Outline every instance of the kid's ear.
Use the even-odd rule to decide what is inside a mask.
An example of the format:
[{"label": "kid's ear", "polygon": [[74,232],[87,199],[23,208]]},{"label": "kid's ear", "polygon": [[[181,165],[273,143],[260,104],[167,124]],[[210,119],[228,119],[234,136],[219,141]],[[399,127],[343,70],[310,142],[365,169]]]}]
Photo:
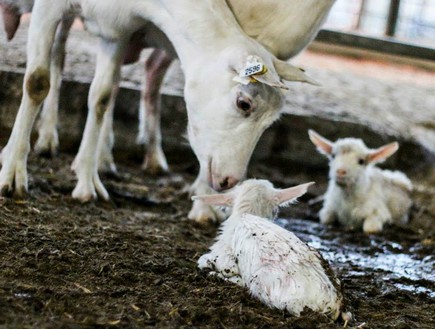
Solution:
[{"label": "kid's ear", "polygon": [[332,152],[333,144],[334,143],[329,140],[325,138],[313,130],[309,129],[311,130],[308,130],[309,137],[312,142],[317,148],[319,152],[325,155],[330,155]]},{"label": "kid's ear", "polygon": [[314,184],[314,182],[310,182],[308,183],[307,183],[296,186],[289,188],[278,190],[276,192],[275,196],[276,204],[279,205],[283,206],[293,201],[307,192],[308,187]]},{"label": "kid's ear", "polygon": [[223,194],[216,194],[204,195],[192,196],[191,200],[199,200],[203,202],[208,205],[225,206],[232,206],[234,198],[233,194],[231,193],[225,193]]},{"label": "kid's ear", "polygon": [[369,155],[368,156],[368,162],[371,163],[376,163],[385,161],[386,159],[392,155],[398,150],[399,146],[398,142],[394,142],[389,144],[388,144],[377,149],[370,151]]}]

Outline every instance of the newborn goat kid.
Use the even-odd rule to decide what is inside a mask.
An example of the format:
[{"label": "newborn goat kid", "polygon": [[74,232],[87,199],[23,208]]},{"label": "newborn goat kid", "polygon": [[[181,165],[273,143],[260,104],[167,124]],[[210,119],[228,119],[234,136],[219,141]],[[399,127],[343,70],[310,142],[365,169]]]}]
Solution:
[{"label": "newborn goat kid", "polygon": [[247,180],[231,192],[225,194],[197,196],[193,197],[211,205],[233,206],[232,215],[222,224],[220,234],[208,253],[198,259],[198,266],[202,269],[212,269],[211,273],[248,288],[253,295],[270,307],[287,310],[298,317],[305,307],[328,315],[335,320],[339,316],[342,303],[342,296],[339,288],[340,284],[326,262],[317,251],[303,242],[291,232],[271,222],[279,207],[289,203],[305,193],[313,182],[282,190],[275,189],[271,183],[265,180]]},{"label": "newborn goat kid", "polygon": [[327,191],[324,197],[324,204],[319,214],[321,223],[326,224],[333,223],[336,219],[343,225],[353,229],[363,227],[364,233],[374,233],[382,231],[384,223],[401,222],[405,224],[408,220],[408,212],[412,202],[409,195],[412,190],[412,183],[402,172],[396,171],[382,170],[373,165],[385,160],[398,150],[398,142],[391,143],[376,149],[368,149],[362,140],[354,138],[339,139],[334,143],[321,136],[313,130],[309,130],[309,136],[311,140],[317,147],[318,151],[328,157],[330,169],[329,174],[330,179]]}]

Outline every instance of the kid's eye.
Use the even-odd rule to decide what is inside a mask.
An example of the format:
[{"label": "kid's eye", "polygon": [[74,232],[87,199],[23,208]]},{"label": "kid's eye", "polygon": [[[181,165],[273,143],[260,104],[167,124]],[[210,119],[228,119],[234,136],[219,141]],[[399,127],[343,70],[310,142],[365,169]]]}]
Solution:
[{"label": "kid's eye", "polygon": [[365,159],[360,158],[359,160],[358,158],[358,164],[360,165],[364,165],[365,163]]}]

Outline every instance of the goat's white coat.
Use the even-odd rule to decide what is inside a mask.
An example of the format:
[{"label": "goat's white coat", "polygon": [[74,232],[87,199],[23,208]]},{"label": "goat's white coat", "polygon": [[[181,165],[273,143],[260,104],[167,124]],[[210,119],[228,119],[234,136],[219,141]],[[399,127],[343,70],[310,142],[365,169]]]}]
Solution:
[{"label": "goat's white coat", "polygon": [[[89,112],[82,143],[74,164],[78,181],[72,197],[85,201],[100,196],[107,200],[108,194],[98,176],[96,159],[97,143],[104,114],[112,106],[124,49],[132,33],[151,21],[167,35],[174,46],[181,61],[186,78],[185,95],[189,118],[188,127],[190,142],[206,175],[200,178],[217,189],[229,187],[243,177],[250,156],[261,134],[279,115],[282,99],[281,91],[263,83],[254,83],[244,86],[232,81],[243,68],[249,55],[257,55],[269,69],[262,78],[272,85],[283,85],[280,81],[281,77],[288,80],[309,80],[304,73],[288,64],[283,65],[262,46],[245,35],[235,20],[224,0],[205,0],[200,2],[191,0],[174,1],[164,0],[129,0],[125,1],[67,0],[52,1],[40,0],[34,5],[29,32],[27,50],[28,57],[22,101],[11,136],[2,153],[2,168],[0,172],[0,193],[4,194],[14,190],[19,196],[27,192],[27,175],[26,162],[29,149],[30,132],[42,101],[49,90],[50,52],[58,23],[65,14],[75,15],[79,9],[88,29],[101,38],[95,75],[89,94]],[[251,98],[257,111],[247,119],[235,105],[239,93]],[[213,88],[208,87],[213,80]]]},{"label": "goat's white coat", "polygon": [[334,276],[327,263],[316,250],[310,247],[291,232],[271,222],[279,206],[291,202],[297,197],[305,193],[310,183],[283,190],[276,190],[270,182],[262,180],[247,180],[227,194],[196,197],[209,204],[228,205],[233,205],[232,215],[221,225],[221,232],[207,254],[201,256],[198,262],[199,269],[212,269],[211,273],[248,288],[253,296],[257,297],[269,307],[288,310],[291,314],[299,315],[305,307],[328,315],[334,319],[339,316],[342,303],[342,296],[339,287],[339,281]]},{"label": "goat's white coat", "polygon": [[[280,59],[287,60],[301,51],[315,36],[320,26],[326,17],[335,0],[293,0],[289,1],[273,0],[228,0],[228,4],[241,27],[249,36],[257,40],[276,56]],[[160,114],[159,100],[154,99],[150,101],[150,97],[143,97],[139,111],[139,133],[138,140],[143,143],[148,138],[144,165],[144,169],[152,172],[167,171],[168,167],[161,144],[161,134],[159,118]],[[219,211],[203,204],[200,200],[196,200],[188,216],[191,219],[201,222],[211,219],[215,220],[222,217]],[[209,174],[208,167],[202,166],[197,179],[191,189],[193,194],[214,193],[207,183]],[[157,68],[157,74],[149,73],[148,89],[158,90],[162,81],[159,76],[165,73],[167,67]],[[168,56],[163,53],[159,57],[168,60]],[[160,47],[165,46],[156,44]]]},{"label": "goat's white coat", "polygon": [[[181,55],[187,81],[201,81],[200,86],[208,86],[209,81],[219,81],[221,76],[226,76],[228,67],[236,71],[243,67],[245,56],[263,51],[242,36],[232,17],[220,2],[213,3],[213,22],[205,18],[208,14],[204,15],[200,23],[197,18],[192,18],[192,22],[181,22],[184,28],[178,29],[180,21],[170,24],[172,12],[168,15],[158,7],[165,1],[126,1],[119,9],[116,1],[97,2],[90,0],[60,0],[52,7],[51,2],[41,1],[39,14],[33,15],[32,36],[29,40],[29,63],[26,77],[41,64],[32,64],[36,53],[46,56],[55,22],[66,12],[70,17],[81,12],[88,28],[102,37],[100,56],[109,58],[102,61],[112,68],[101,73],[97,70],[89,98],[89,114],[82,145],[72,167],[77,172],[78,182],[72,197],[85,201],[99,196],[107,199],[108,195],[98,176],[97,162],[102,170],[116,171],[111,151],[113,143],[112,121],[113,101],[117,88],[110,91],[108,86],[117,84],[122,48],[132,31],[142,24],[139,16],[152,21],[168,34],[173,42],[186,49],[186,56]],[[192,145],[200,161],[201,171],[192,189],[196,194],[211,191],[209,184],[220,189],[220,182],[230,176],[232,184],[243,176],[250,155],[263,130],[278,117],[279,99],[276,92],[269,92],[266,87],[260,94],[267,95],[262,103],[258,96],[254,101],[258,114],[260,108],[266,107],[267,116],[257,116],[251,120],[237,118],[234,112],[234,101],[221,96],[229,91],[221,92],[228,84],[214,89],[221,90],[213,95],[193,86],[188,82],[185,93],[206,98],[187,102],[189,112],[189,134]],[[335,0],[308,1],[294,0],[285,2],[257,0],[253,1],[228,1],[243,29],[281,59],[287,59],[297,53],[311,41]],[[17,195],[27,190],[26,158],[28,149],[26,145],[37,107],[27,107],[28,95],[24,94],[22,103],[23,111],[31,113],[16,116],[21,119],[19,125],[25,126],[24,131],[12,133],[10,141],[3,151],[2,158],[8,158],[0,175],[0,193],[7,193],[14,185]],[[58,147],[57,128],[57,106],[61,65],[68,25],[62,21],[57,33],[53,48],[50,75],[51,88],[44,103],[38,140],[34,148],[39,152],[55,153]],[[147,124],[147,135],[142,131],[142,137],[147,136],[149,142],[145,165],[156,172],[167,170],[167,163],[161,146],[160,127],[155,124]],[[282,79],[303,80],[308,78],[286,64],[273,59],[273,64],[261,55],[272,74],[268,80],[280,85],[279,79],[273,71],[275,65]],[[218,218],[217,212],[196,200],[188,217],[199,221]],[[182,8],[172,10],[178,17],[189,17],[194,5],[196,12],[200,10],[195,1],[186,1],[179,4]],[[188,35],[198,29],[203,34],[198,47],[191,48],[187,43],[199,37]],[[224,62],[211,65],[222,49],[222,44],[231,49],[222,57]],[[253,19],[253,8],[262,8],[266,2],[269,9]],[[98,105],[102,97],[111,93],[109,104],[103,109]],[[152,45],[168,49],[168,41],[158,38]],[[97,134],[101,116],[94,114],[106,110],[101,134]],[[258,93],[252,88],[239,87],[244,94]],[[230,98],[235,96],[237,90],[231,80]],[[241,149],[228,154],[227,149],[238,144]],[[204,109],[200,118],[191,108]],[[222,112],[222,120],[215,120],[217,112]],[[132,8],[135,13],[135,19],[130,19]],[[46,38],[38,37],[38,33],[46,33]],[[186,69],[189,62],[194,64],[192,69]],[[212,126],[201,126],[211,120]],[[29,9],[34,1],[27,0]],[[21,145],[14,150],[12,146],[17,143]],[[106,79],[107,83],[100,83],[99,79]],[[99,64],[100,70],[105,70],[104,65]],[[205,56],[206,48],[212,51]],[[158,120],[158,115],[148,120]],[[94,159],[95,154],[99,154],[98,161]],[[203,68],[215,66],[208,71]],[[228,114],[222,108],[230,109]],[[189,33],[182,32],[185,27]],[[95,146],[97,138],[100,144]],[[36,23],[39,19],[45,22]]]},{"label": "goat's white coat", "polygon": [[57,129],[58,119],[58,113],[60,90],[62,75],[63,64],[65,57],[65,52],[66,42],[69,32],[74,20],[74,16],[65,15],[62,19],[57,29],[51,53],[50,70],[50,90],[43,104],[40,118],[38,126],[38,138],[35,144],[34,148],[37,153],[47,153],[54,155],[58,150],[59,142]]},{"label": "goat's white coat", "polygon": [[335,0],[289,0],[285,1],[279,0],[228,0],[228,4],[242,28],[249,36],[257,40],[276,56],[282,60],[286,60],[298,54],[316,35],[321,25],[335,2]]},{"label": "goat's white coat", "polygon": [[[65,54],[65,45],[69,30],[73,21],[73,17],[69,16],[64,16],[59,24],[54,41],[51,53],[50,87],[50,91],[47,96],[42,107],[41,118],[38,125],[38,138],[35,145],[35,151],[38,153],[51,153],[53,156],[57,151],[59,143],[57,130],[59,98],[62,69],[62,66]],[[17,20],[23,14],[31,12],[35,0],[0,0],[0,6],[4,6],[8,5],[15,14]],[[4,17],[4,19],[11,19],[11,17]],[[15,34],[14,30],[10,38]]]},{"label": "goat's white coat", "polygon": [[[227,2],[235,17],[245,33],[259,42],[281,60],[287,60],[296,55],[314,38],[335,0],[293,0],[289,1],[273,0],[228,0]],[[160,122],[153,122],[153,124],[147,124],[147,120],[153,120],[154,116],[147,111],[146,102],[150,102],[144,91],[139,112],[139,131],[137,140],[139,144],[146,144],[151,147],[147,152],[146,158],[156,160],[145,164],[146,168],[150,167],[152,171],[167,170],[167,164],[160,144]],[[163,42],[165,37],[160,36],[160,40],[155,40],[154,46],[167,50],[167,46]],[[161,81],[151,81],[146,88],[160,89]],[[165,74],[167,67],[159,70],[159,74]],[[148,107],[156,108],[155,104],[148,104]],[[166,56],[173,57],[170,51]],[[156,80],[151,73],[150,79]],[[154,144],[154,140],[159,141]]]},{"label": "goat's white coat", "polygon": [[319,214],[320,221],[325,224],[331,223],[337,220],[344,226],[351,228],[362,228],[365,233],[381,232],[385,223],[406,223],[408,219],[408,213],[412,202],[410,196],[412,189],[412,183],[404,173],[397,171],[383,170],[374,166],[375,163],[383,161],[398,149],[397,143],[392,143],[374,150],[367,148],[362,140],[354,138],[342,138],[333,143],[310,129],[309,133],[311,141],[315,144],[320,152],[330,159],[329,182],[324,198],[324,204]]}]

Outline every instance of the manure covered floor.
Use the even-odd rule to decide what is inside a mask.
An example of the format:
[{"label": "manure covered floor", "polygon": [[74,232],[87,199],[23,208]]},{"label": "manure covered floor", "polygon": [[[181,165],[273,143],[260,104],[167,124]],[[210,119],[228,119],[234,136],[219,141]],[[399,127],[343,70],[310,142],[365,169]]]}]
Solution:
[{"label": "manure covered floor", "polygon": [[[120,175],[102,178],[112,198],[110,202],[77,203],[70,196],[76,181],[69,169],[74,155],[63,150],[55,159],[40,158],[31,152],[29,159],[30,196],[23,200],[0,198],[0,328],[185,328],[341,328],[344,323],[333,323],[327,318],[308,312],[297,318],[281,311],[269,309],[249,296],[245,289],[208,276],[196,269],[196,261],[209,247],[217,233],[217,226],[198,227],[187,220],[190,203],[185,189],[192,182],[197,171],[196,163],[168,154],[173,171],[171,175],[154,178],[143,174],[132,157],[116,157]],[[253,161],[249,170],[249,176],[270,179],[276,186],[283,187],[314,180],[317,184],[296,204],[282,210],[277,223],[287,228],[321,252],[337,273],[343,284],[347,307],[355,315],[355,321],[348,326],[356,328],[435,328],[435,277],[434,176],[429,176],[417,166],[407,166],[407,172],[419,187],[411,213],[411,225],[387,227],[382,234],[368,236],[360,232],[349,232],[339,227],[326,227],[318,223],[319,198],[326,189],[327,168],[309,168],[285,158]],[[409,137],[426,143],[429,149],[434,146],[426,136],[433,136],[434,73],[408,67],[405,74],[386,65],[374,65],[360,59],[350,61],[320,57],[321,66],[310,70],[319,81],[326,81],[324,89],[315,90],[310,85],[293,91],[287,99],[288,109],[338,121],[334,127],[342,127],[343,123],[351,119],[368,126],[378,124],[377,118],[385,118],[387,123],[379,131],[385,131],[388,139],[402,129]],[[75,29],[70,39],[65,75],[67,79],[89,81],[93,66],[92,38]],[[0,28],[0,68],[22,71],[25,65],[25,40],[26,26],[22,26],[14,40],[7,44]],[[139,88],[143,59],[142,63],[124,68],[124,86]],[[296,63],[318,64],[319,56],[310,52]],[[5,145],[10,132],[5,128],[0,131],[0,148]],[[179,91],[179,85],[168,85],[166,90]],[[0,99],[0,106],[8,106],[9,99]],[[415,124],[410,130],[406,123],[413,120]],[[376,146],[387,141],[376,139]],[[0,108],[0,117],[7,110]]]},{"label": "manure covered floor", "polygon": [[[141,328],[148,327],[171,328],[341,328],[344,323],[333,323],[327,318],[308,312],[297,318],[281,311],[269,309],[249,296],[245,289],[206,275],[196,268],[196,261],[210,246],[217,232],[216,226],[199,227],[186,220],[190,204],[184,188],[194,180],[194,166],[175,167],[173,174],[155,179],[142,174],[137,163],[120,163],[118,176],[103,179],[112,197],[110,202],[77,203],[69,196],[76,181],[68,168],[74,156],[65,153],[54,159],[39,158],[32,154],[29,161],[31,195],[25,200],[0,198],[0,328]],[[433,328],[435,309],[434,241],[432,233],[412,227],[389,227],[381,234],[368,236],[359,232],[348,232],[338,227],[326,227],[318,223],[316,213],[321,205],[315,201],[325,188],[324,172],[289,172],[288,168],[257,164],[250,169],[254,177],[269,177],[278,186],[292,185],[314,179],[319,182],[297,204],[282,210],[277,223],[289,229],[312,246],[318,248],[336,271],[342,282],[348,308],[356,317],[350,327],[371,328]],[[413,209],[412,218],[421,216],[422,209]]]}]

